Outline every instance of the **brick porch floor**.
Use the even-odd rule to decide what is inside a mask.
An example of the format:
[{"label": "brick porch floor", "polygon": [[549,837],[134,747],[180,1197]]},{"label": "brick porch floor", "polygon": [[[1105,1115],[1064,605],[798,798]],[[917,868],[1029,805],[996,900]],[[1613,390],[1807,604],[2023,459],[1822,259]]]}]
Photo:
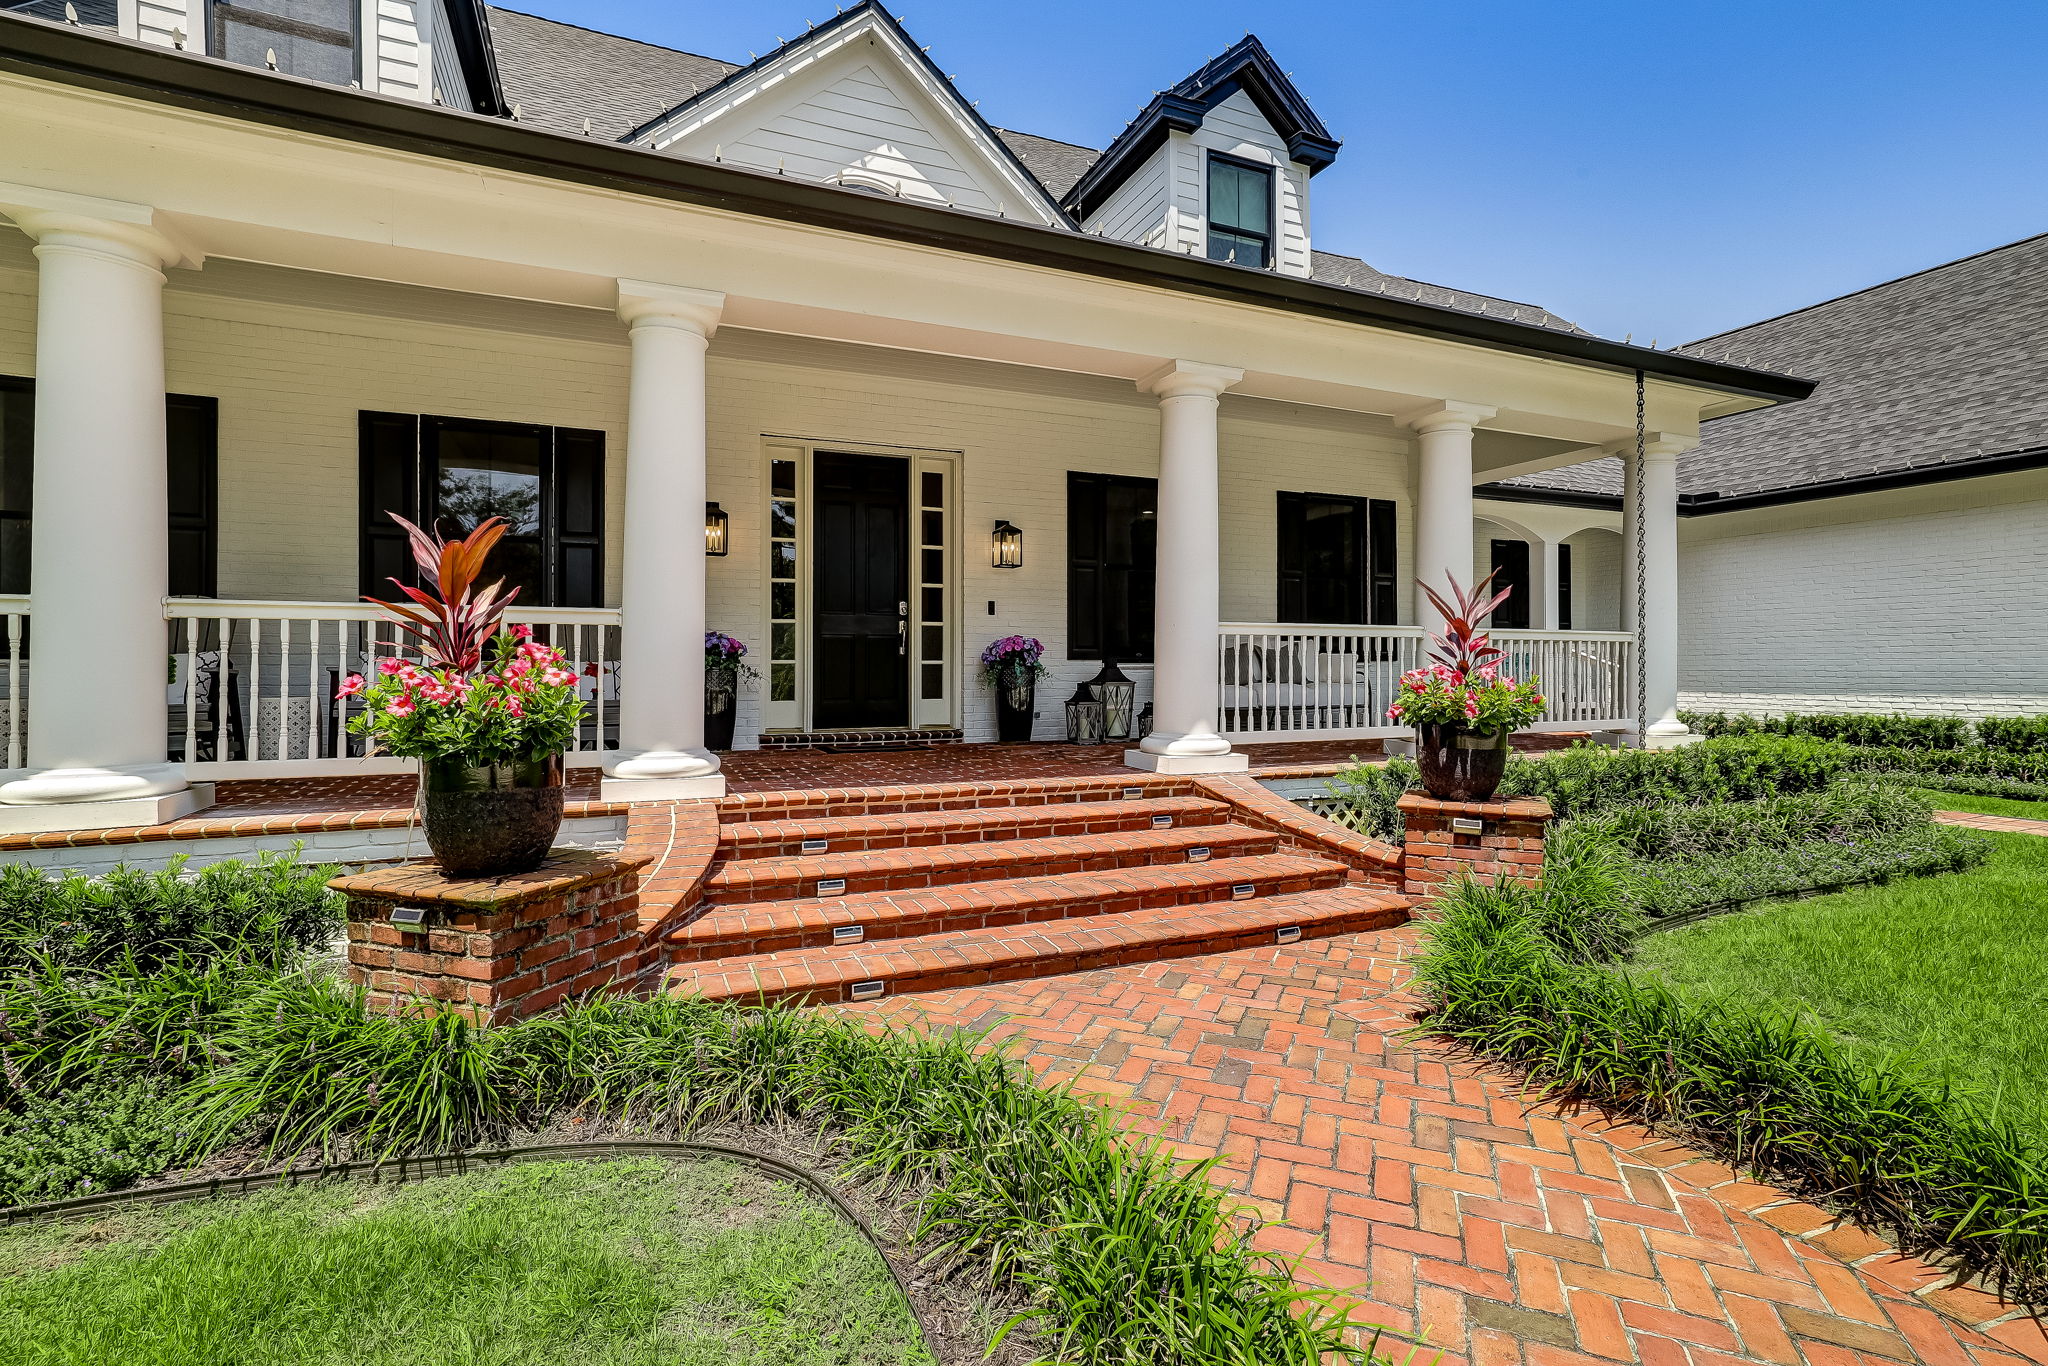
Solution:
[{"label": "brick porch floor", "polygon": [[1421,927],[943,993],[846,1009],[1018,1037],[1028,1064],[1050,1078],[1084,1075],[1083,1087],[1119,1106],[1132,1128],[1162,1133],[1190,1156],[1224,1155],[1223,1180],[1284,1225],[1265,1240],[1335,1286],[1357,1287],[1370,1317],[1411,1343],[1420,1337],[1451,1366],[1728,1366],[1736,1360],[1786,1366],[2011,1366],[2048,1360],[2042,1326],[1988,1295],[1958,1287],[1851,1225],[1638,1128],[1530,1102],[1509,1079],[1428,1040],[1401,1038],[1416,1002],[1403,991]]}]

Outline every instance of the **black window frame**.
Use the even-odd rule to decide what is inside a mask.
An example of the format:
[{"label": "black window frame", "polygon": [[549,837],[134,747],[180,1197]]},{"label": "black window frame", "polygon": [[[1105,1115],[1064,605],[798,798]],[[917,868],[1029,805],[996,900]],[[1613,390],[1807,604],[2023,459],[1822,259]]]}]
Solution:
[{"label": "black window frame", "polygon": [[[1157,562],[1157,478],[1102,474],[1071,470],[1067,472],[1067,658],[1071,660],[1114,659],[1121,663],[1153,664],[1155,657]],[[1112,543],[1109,521],[1112,490],[1131,495],[1149,507],[1152,527],[1149,562],[1136,552],[1128,560],[1112,559],[1101,552]],[[1131,537],[1134,549],[1141,537]]]},{"label": "black window frame", "polygon": [[[1219,231],[1237,238],[1257,239],[1262,243],[1261,259],[1256,265],[1261,269],[1272,269],[1275,263],[1278,227],[1277,183],[1273,165],[1210,150],[1206,163],[1204,179],[1204,197],[1205,249],[1210,260],[1229,261],[1230,253],[1217,251]],[[1264,180],[1265,225],[1262,233],[1248,230],[1242,226],[1219,223],[1215,215],[1214,172],[1217,165],[1226,165],[1236,170],[1256,174]],[[1238,259],[1237,264],[1252,264]]]},{"label": "black window frame", "polygon": [[1558,581],[1557,585],[1558,605],[1558,631],[1571,631],[1573,619],[1572,547],[1568,542],[1560,542],[1558,546]]},{"label": "black window frame", "polygon": [[[299,38],[345,48],[350,55],[351,80],[362,82],[366,56],[361,23],[361,6],[354,3],[343,4],[349,15],[350,27],[345,30],[277,14],[224,0],[204,0],[207,50],[210,55],[227,60],[227,25],[232,20],[288,38]],[[292,69],[287,56],[281,55],[276,69],[285,74],[304,75]],[[307,74],[306,79],[324,79]]]},{"label": "black window frame", "polygon": [[[166,582],[169,597],[218,597],[218,399],[210,396],[166,394],[167,557]],[[0,488],[0,522],[26,526],[32,546],[34,521],[33,500],[35,441],[33,378],[0,375],[0,391],[19,400],[8,405],[8,430],[23,432],[28,463],[23,488],[27,506],[10,507]],[[18,587],[11,584],[0,565],[0,593],[30,594],[30,566],[25,558],[20,570],[22,581]]]},{"label": "black window frame", "polygon": [[[539,557],[543,577],[537,593],[519,598],[526,608],[603,607],[607,547],[605,493],[605,434],[602,430],[365,410],[359,414],[359,588],[365,596],[388,597],[391,577],[415,587],[418,583],[405,532],[385,514],[393,511],[426,528],[436,519],[435,497],[439,486],[438,437],[452,430],[535,437],[541,448]],[[566,591],[580,581],[581,592]]]},{"label": "black window frame", "polygon": [[[1290,624],[1367,625],[1398,625],[1399,605],[1397,506],[1395,500],[1353,495],[1281,490],[1275,494],[1275,534],[1276,556],[1275,595],[1276,621]],[[1305,545],[1298,538],[1306,526],[1311,508],[1316,505],[1343,505],[1351,510],[1354,562],[1358,566],[1356,582],[1346,585],[1347,595],[1357,606],[1330,613],[1313,612]]]}]

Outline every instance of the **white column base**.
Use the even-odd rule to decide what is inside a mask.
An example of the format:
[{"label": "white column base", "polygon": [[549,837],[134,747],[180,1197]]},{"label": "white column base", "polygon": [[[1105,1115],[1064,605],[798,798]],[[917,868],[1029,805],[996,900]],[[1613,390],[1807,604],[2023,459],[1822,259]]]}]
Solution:
[{"label": "white column base", "polygon": [[1156,754],[1135,748],[1124,751],[1123,761],[1126,767],[1171,775],[1240,772],[1248,770],[1248,755],[1235,752],[1216,754]]},{"label": "white column base", "polygon": [[722,762],[707,748],[659,749],[616,752],[603,766],[606,775],[611,778],[668,780],[701,778],[718,774]]},{"label": "white column base", "polygon": [[147,764],[98,767],[57,768],[33,771],[18,779],[0,785],[0,805],[42,805],[131,801],[181,793],[189,787],[182,763],[161,762]]},{"label": "white column base", "polygon": [[727,791],[726,778],[721,772],[693,777],[655,778],[604,777],[600,783],[600,800],[608,802],[672,802],[719,799],[725,796]]},{"label": "white column base", "polygon": [[0,805],[0,835],[11,835],[156,826],[186,817],[214,803],[214,784],[201,783],[173,793],[110,801],[71,801],[29,805]]},{"label": "white column base", "polygon": [[1700,741],[1705,737],[1689,731],[1681,722],[1652,724],[1644,738],[1643,748],[1654,750],[1668,750],[1680,748]]}]

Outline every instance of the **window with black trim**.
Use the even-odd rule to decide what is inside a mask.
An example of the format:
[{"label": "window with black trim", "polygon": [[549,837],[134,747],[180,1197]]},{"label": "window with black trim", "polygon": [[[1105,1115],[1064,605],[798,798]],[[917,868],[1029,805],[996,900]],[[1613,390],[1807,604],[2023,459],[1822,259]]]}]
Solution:
[{"label": "window with black trim", "polygon": [[211,54],[244,66],[267,67],[273,54],[277,71],[343,86],[357,79],[355,0],[210,0]]},{"label": "window with black trim", "polygon": [[1493,539],[1490,548],[1492,591],[1510,590],[1509,597],[1492,612],[1491,625],[1500,629],[1529,629],[1531,622],[1530,584],[1530,544],[1519,539]]},{"label": "window with black trim", "polygon": [[509,524],[484,572],[520,589],[520,603],[536,606],[601,606],[604,580],[604,433],[596,431],[488,421],[365,411],[360,415],[361,583],[364,594],[386,595],[392,578],[415,582],[407,535],[386,514],[394,512],[424,527],[438,522],[442,535],[462,535],[493,515]]},{"label": "window with black trim", "polygon": [[1157,480],[1069,471],[1068,477],[1068,657],[1074,659],[1114,659],[1122,663],[1153,661],[1157,534]]},{"label": "window with black trim", "polygon": [[1277,609],[1280,622],[1312,624],[1394,624],[1398,616],[1395,503],[1389,500],[1299,492],[1277,493]]},{"label": "window with black trim", "polygon": [[[180,597],[217,597],[217,400],[208,396],[166,395],[166,465],[168,481],[168,594]],[[30,591],[34,457],[34,383],[32,379],[0,376],[0,593],[22,594]]]},{"label": "window with black trim", "polygon": [[1274,196],[1272,168],[1211,152],[1208,161],[1207,214],[1209,259],[1267,268],[1273,266],[1273,236]]}]

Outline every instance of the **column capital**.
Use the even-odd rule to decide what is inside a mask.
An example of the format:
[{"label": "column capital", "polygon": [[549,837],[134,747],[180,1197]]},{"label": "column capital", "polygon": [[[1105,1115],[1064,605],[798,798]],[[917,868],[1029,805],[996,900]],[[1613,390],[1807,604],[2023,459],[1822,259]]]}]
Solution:
[{"label": "column capital", "polygon": [[617,313],[630,327],[661,326],[694,332],[708,339],[714,334],[727,298],[722,292],[622,278],[617,281],[618,296]]},{"label": "column capital", "polygon": [[1448,430],[1471,430],[1483,421],[1492,418],[1498,411],[1496,407],[1455,400],[1442,400],[1430,402],[1396,416],[1397,425],[1411,428],[1421,435]]},{"label": "column capital", "polygon": [[176,240],[157,223],[155,211],[148,206],[0,181],[0,210],[41,247],[62,247],[93,252],[157,270],[176,265],[199,266],[204,255]]},{"label": "column capital", "polygon": [[[1698,447],[1702,442],[1698,436],[1650,429],[1645,435],[1644,450],[1646,459],[1673,459]],[[1631,436],[1609,444],[1604,448],[1625,461],[1634,454],[1635,442]]]},{"label": "column capital", "polygon": [[1245,372],[1238,368],[1187,360],[1172,360],[1137,380],[1136,385],[1140,391],[1154,394],[1163,399],[1194,395],[1215,398],[1242,380]]}]

